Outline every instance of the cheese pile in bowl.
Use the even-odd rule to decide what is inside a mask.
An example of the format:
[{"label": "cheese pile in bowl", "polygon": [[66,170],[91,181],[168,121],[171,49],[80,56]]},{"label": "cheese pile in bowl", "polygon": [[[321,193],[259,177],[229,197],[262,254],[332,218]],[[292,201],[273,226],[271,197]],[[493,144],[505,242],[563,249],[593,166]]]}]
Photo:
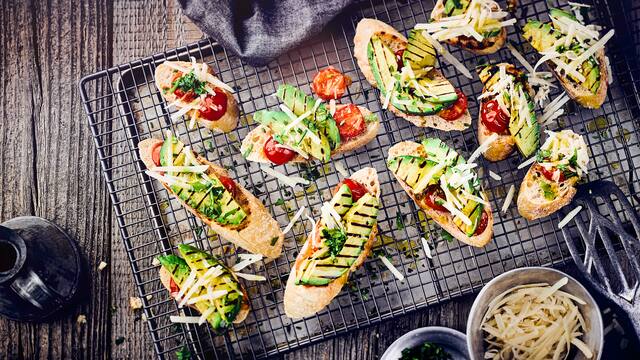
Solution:
[{"label": "cheese pile in bowl", "polygon": [[554,284],[539,283],[517,286],[500,294],[490,303],[481,325],[487,347],[484,359],[566,359],[573,345],[588,358],[594,357],[591,349],[580,339],[588,329],[583,316],[578,306],[586,304],[583,300],[559,289],[568,283],[568,279],[564,277]]}]

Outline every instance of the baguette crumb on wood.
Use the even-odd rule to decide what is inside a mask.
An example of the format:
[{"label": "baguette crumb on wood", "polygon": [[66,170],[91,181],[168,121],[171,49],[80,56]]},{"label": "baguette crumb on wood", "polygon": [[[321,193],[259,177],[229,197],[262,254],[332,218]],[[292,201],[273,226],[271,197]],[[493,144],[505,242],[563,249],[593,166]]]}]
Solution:
[{"label": "baguette crumb on wood", "polygon": [[[325,286],[317,286],[295,285],[296,273],[294,265],[287,281],[284,297],[284,304],[285,314],[289,317],[295,319],[313,315],[327,306],[340,292],[342,288],[347,281],[350,273],[356,271],[363,263],[371,251],[377,232],[377,225],[374,225],[368,240],[365,244],[361,253],[351,267],[344,275]],[[360,183],[365,186],[370,193],[380,199],[380,187],[376,170],[372,168],[364,168],[350,175],[350,179]],[[308,246],[310,239],[307,239],[303,248],[298,256],[304,253],[304,249]],[[319,220],[314,226],[319,227]]]},{"label": "baguette crumb on wood", "polygon": [[[490,206],[485,206],[484,210],[487,214],[488,218],[488,222],[487,227],[483,233],[469,237],[453,222],[453,216],[449,213],[436,210],[428,206],[419,200],[408,185],[396,177],[397,180],[405,191],[420,208],[440,226],[458,240],[469,245],[476,247],[483,247],[490,242],[493,234],[493,225],[494,221],[491,208]],[[393,145],[389,150],[388,155],[388,159],[403,155],[425,156],[422,145],[411,141],[406,141]],[[482,197],[487,200],[486,195],[482,191]]]},{"label": "baguette crumb on wood", "polygon": [[[367,51],[367,47],[371,37],[376,34],[383,33],[390,34],[403,43],[402,46],[406,48],[407,39],[391,26],[378,20],[365,18],[358,23],[354,40],[354,56],[361,71],[367,80],[373,87],[377,87],[376,81],[368,61]],[[413,115],[405,114],[389,103],[387,109],[397,116],[407,120],[419,127],[429,127],[445,131],[460,131],[466,129],[471,123],[471,117],[468,108],[461,118],[452,121],[448,121],[437,115]],[[381,103],[385,102],[384,96],[381,96]]]},{"label": "baguette crumb on wood", "polygon": [[[272,217],[260,200],[236,182],[237,189],[245,200],[249,215],[238,229],[220,224],[204,217],[178,197],[173,196],[183,206],[223,238],[253,253],[264,255],[270,261],[278,257],[282,250],[284,236],[278,224]],[[152,158],[152,150],[164,141],[157,139],[146,139],[139,143],[139,151],[141,159],[148,169],[153,169],[155,165]],[[195,154],[199,162],[210,166],[210,170],[216,175],[229,177],[226,170],[210,162],[205,158]],[[171,193],[170,187],[163,183],[162,185]],[[271,239],[277,239],[275,242]]]}]

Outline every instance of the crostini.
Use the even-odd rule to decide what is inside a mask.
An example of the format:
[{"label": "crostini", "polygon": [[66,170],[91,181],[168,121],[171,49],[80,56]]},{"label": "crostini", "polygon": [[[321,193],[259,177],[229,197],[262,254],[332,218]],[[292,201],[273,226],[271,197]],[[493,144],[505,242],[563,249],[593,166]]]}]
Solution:
[{"label": "crostini", "polygon": [[506,19],[509,13],[502,10],[496,1],[492,0],[438,0],[431,14],[431,22],[424,24],[417,24],[416,29],[427,31],[436,41],[443,41],[469,51],[477,55],[483,55],[495,53],[504,45],[507,35],[506,26],[514,25],[516,19]]},{"label": "crostini", "polygon": [[[491,207],[485,194],[480,187],[480,182],[473,170],[476,164],[466,162],[464,158],[440,140],[435,138],[426,138],[421,144],[409,141],[401,142],[392,146],[389,150],[387,165],[402,187],[421,209],[439,225],[456,239],[470,245],[477,247],[483,247],[491,240],[493,232],[493,217]],[[469,159],[473,161],[479,154],[475,154]]]},{"label": "crostini", "polygon": [[586,143],[582,137],[570,130],[563,130],[559,132],[547,131],[548,137],[536,156],[535,161],[528,171],[520,187],[517,200],[517,207],[520,214],[529,221],[548,216],[570,203],[577,191],[575,185],[587,171],[589,157]]},{"label": "crostini", "polygon": [[360,267],[369,254],[377,232],[377,220],[380,198],[380,187],[376,170],[372,168],[365,168],[356,172],[336,186],[332,199],[321,207],[321,218],[315,223],[310,235],[298,255],[288,278],[284,296],[284,307],[286,315],[291,318],[300,318],[312,315],[321,310],[331,302],[334,297],[338,295],[350,274]]},{"label": "crostini", "polygon": [[254,113],[253,119],[260,124],[243,139],[240,151],[245,158],[250,161],[280,165],[290,162],[298,163],[316,160],[327,162],[332,156],[359,148],[367,144],[376,137],[380,124],[378,117],[365,108],[351,104],[336,104],[335,109],[330,109],[320,100],[306,95],[302,90],[290,85],[280,85],[276,94],[282,103],[279,111],[261,110]]},{"label": "crostini", "polygon": [[535,66],[536,68],[544,61],[572,99],[585,108],[599,108],[605,100],[608,86],[609,71],[608,60],[605,55],[604,45],[613,35],[615,31],[611,30],[601,38],[597,29],[591,25],[585,25],[569,12],[554,8],[549,11],[551,22],[545,23],[535,20],[529,20],[523,28],[523,36],[542,57]]},{"label": "crostini", "polygon": [[178,303],[179,307],[188,306],[193,308],[200,312],[199,324],[207,322],[215,332],[220,332],[227,328],[231,323],[240,323],[245,319],[249,311],[248,296],[234,272],[216,257],[190,245],[180,244],[178,250],[181,256],[171,254],[156,257],[161,266],[159,273],[161,283]]},{"label": "crostini", "polygon": [[421,31],[411,31],[408,40],[391,26],[378,20],[364,18],[358,23],[354,40],[354,54],[361,71],[370,84],[379,89],[382,107],[420,127],[429,127],[447,131],[466,129],[471,123],[471,117],[467,108],[467,100],[464,94],[453,86],[435,67],[436,53],[432,44],[423,37]]},{"label": "crostini", "polygon": [[239,117],[238,105],[232,94],[233,89],[217,78],[209,66],[204,63],[198,63],[194,62],[174,61],[166,61],[158,66],[155,71],[155,83],[161,95],[170,106],[175,106],[178,111],[171,116],[173,122],[185,115],[189,117],[189,128],[194,128],[196,123],[209,129],[224,132],[228,132],[236,128]]},{"label": "crostini", "polygon": [[537,150],[540,144],[540,127],[535,114],[534,92],[527,80],[526,75],[511,64],[502,63],[494,65],[488,65],[479,70],[479,77],[484,86],[482,94],[479,98],[481,105],[478,121],[478,138],[480,146],[490,140],[492,141],[483,155],[487,159],[491,161],[498,161],[507,158],[513,151],[516,146],[524,158],[529,157]]},{"label": "crostini", "polygon": [[231,178],[226,170],[211,163],[203,157],[195,153],[175,137],[170,134],[165,140],[147,139],[139,143],[140,158],[147,168],[146,174],[156,179],[189,211],[196,216],[223,238],[255,254],[261,254],[268,258],[277,258],[281,253],[284,236],[277,223],[271,216],[260,200]]}]

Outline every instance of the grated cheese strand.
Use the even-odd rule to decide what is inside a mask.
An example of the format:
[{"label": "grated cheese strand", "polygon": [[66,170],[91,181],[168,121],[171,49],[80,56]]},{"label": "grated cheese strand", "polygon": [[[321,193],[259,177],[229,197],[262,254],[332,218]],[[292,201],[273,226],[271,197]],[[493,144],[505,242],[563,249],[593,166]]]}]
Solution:
[{"label": "grated cheese strand", "polygon": [[391,272],[399,281],[403,281],[404,280],[404,276],[386,257],[386,256],[381,255],[377,257],[382,261],[382,262]]}]

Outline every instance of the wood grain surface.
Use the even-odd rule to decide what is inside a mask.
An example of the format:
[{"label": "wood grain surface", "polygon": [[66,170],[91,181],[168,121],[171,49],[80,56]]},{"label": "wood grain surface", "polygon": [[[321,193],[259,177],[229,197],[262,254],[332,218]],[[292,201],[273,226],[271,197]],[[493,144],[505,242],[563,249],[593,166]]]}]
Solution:
[{"label": "wood grain surface", "polygon": [[[129,308],[129,297],[136,295],[130,266],[110,204],[78,91],[78,82],[83,75],[199,39],[203,35],[182,14],[175,0],[120,0],[112,2],[95,0],[78,0],[20,1],[0,0],[0,98],[0,146],[2,157],[0,164],[0,222],[21,215],[38,215],[54,221],[78,240],[85,256],[90,274],[88,294],[78,305],[54,321],[41,324],[21,323],[0,319],[0,359],[154,359],[153,347],[140,313]],[[473,297],[466,297],[406,316],[286,354],[285,359],[376,359],[394,339],[412,329],[428,325],[441,325],[464,331],[466,320]],[[96,270],[102,260],[108,264],[103,271]],[[86,323],[77,321],[80,315],[86,316]]]}]

